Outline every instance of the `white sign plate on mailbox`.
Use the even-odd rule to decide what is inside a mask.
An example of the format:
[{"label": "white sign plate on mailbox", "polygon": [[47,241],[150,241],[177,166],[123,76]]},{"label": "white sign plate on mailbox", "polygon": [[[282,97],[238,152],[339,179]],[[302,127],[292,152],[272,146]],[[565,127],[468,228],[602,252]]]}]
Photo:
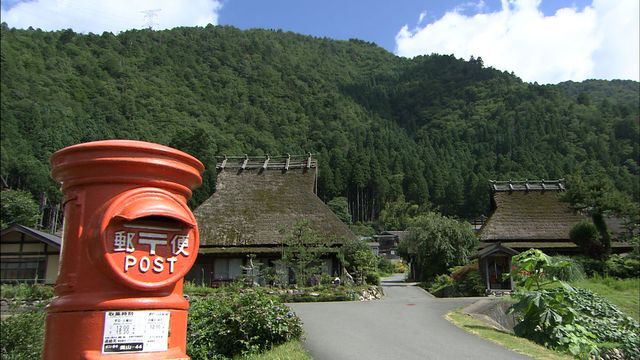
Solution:
[{"label": "white sign plate on mailbox", "polygon": [[168,347],[168,338],[170,318],[170,311],[107,311],[105,314],[105,321],[103,337],[102,353],[117,353],[148,352],[167,351]]}]

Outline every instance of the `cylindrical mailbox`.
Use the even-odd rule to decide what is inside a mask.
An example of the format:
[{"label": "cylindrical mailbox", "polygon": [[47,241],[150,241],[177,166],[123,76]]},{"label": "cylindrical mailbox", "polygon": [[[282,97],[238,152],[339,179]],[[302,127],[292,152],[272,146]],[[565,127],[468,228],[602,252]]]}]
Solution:
[{"label": "cylindrical mailbox", "polygon": [[192,195],[192,190],[201,184],[202,163],[186,153],[158,144],[126,140],[110,140],[86,143],[64,148],[51,156],[53,178],[61,182],[64,199],[64,226],[59,275],[55,288],[56,296],[47,308],[44,359],[188,359],[186,352],[186,331],[188,304],[182,293],[183,278],[195,261],[200,243],[196,221],[186,202]]}]

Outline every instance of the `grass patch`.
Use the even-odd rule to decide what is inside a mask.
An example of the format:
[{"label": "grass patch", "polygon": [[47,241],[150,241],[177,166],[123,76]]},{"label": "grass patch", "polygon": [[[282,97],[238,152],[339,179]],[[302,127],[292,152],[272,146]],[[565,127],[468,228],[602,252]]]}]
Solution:
[{"label": "grass patch", "polygon": [[314,359],[310,355],[304,348],[301,342],[296,340],[293,340],[278,346],[276,346],[265,352],[258,354],[253,354],[236,357],[235,360],[310,360]]},{"label": "grass patch", "polygon": [[483,322],[472,317],[464,314],[459,310],[455,310],[450,312],[446,315],[446,319],[468,332],[472,333],[482,338],[496,343],[515,352],[529,356],[535,359],[548,360],[568,360],[573,359],[572,357],[546,348],[526,339],[518,337],[512,334],[497,330],[488,325]]},{"label": "grass patch", "polygon": [[618,307],[623,312],[636,320],[640,320],[640,278],[619,279],[610,277],[595,277],[587,279],[572,282],[573,286],[587,289],[605,298]]}]

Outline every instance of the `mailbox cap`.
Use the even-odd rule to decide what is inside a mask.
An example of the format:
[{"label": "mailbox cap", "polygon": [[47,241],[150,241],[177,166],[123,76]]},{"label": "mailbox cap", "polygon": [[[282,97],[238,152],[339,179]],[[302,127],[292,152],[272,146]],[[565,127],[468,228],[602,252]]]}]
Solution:
[{"label": "mailbox cap", "polygon": [[93,183],[133,183],[145,186],[154,186],[162,188],[170,188],[183,194],[188,199],[191,195],[191,191],[201,185],[202,180],[201,175],[204,170],[204,165],[196,158],[186,153],[163,145],[147,142],[131,140],[105,140],[79,144],[67,147],[58,151],[51,156],[50,161],[52,165],[52,177],[63,184],[63,189],[82,184]]}]

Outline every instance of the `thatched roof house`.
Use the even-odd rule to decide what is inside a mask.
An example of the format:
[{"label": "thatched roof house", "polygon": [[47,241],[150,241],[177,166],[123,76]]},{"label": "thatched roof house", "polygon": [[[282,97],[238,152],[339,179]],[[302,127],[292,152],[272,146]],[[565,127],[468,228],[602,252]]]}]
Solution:
[{"label": "thatched roof house", "polygon": [[[559,200],[565,188],[564,179],[558,180],[524,181],[491,181],[491,214],[479,232],[479,237],[483,247],[495,243],[499,243],[519,251],[535,248],[551,253],[570,253],[578,251],[577,246],[569,239],[569,232],[574,225],[582,220],[590,218],[571,209],[568,204]],[[621,250],[629,249],[629,245],[625,243],[613,242],[612,247]],[[621,230],[612,228],[614,235]],[[608,223],[614,220],[607,219]]]},{"label": "thatched roof house", "polygon": [[492,181],[491,214],[479,232],[480,241],[486,244],[499,242],[515,250],[525,250],[531,248],[547,249],[551,251],[576,249],[576,245],[569,239],[570,229],[577,223],[586,217],[572,210],[567,203],[560,201],[560,196],[564,189],[563,180],[543,181],[504,182]]},{"label": "thatched roof house", "polygon": [[[236,275],[237,269],[231,269],[233,274],[217,271],[215,267],[216,259],[235,259],[230,267],[246,263],[247,254],[255,254],[266,262],[276,259],[280,256],[281,246],[296,222],[300,220],[307,220],[312,228],[337,248],[346,239],[356,239],[355,235],[349,229],[316,195],[317,169],[317,161],[309,156],[295,158],[289,157],[274,158],[266,157],[236,157],[222,158],[218,163],[218,174],[215,193],[194,211],[200,231],[200,262],[212,263],[214,278],[231,278]],[[332,263],[327,265],[329,271],[337,265]]]},{"label": "thatched roof house", "polygon": [[[476,256],[479,261],[480,270],[487,285],[487,292],[497,292],[512,290],[512,281],[503,280],[504,274],[508,274],[511,268],[511,257],[517,253],[534,247],[548,254],[570,254],[579,252],[577,245],[570,240],[569,233],[572,227],[579,222],[590,218],[571,209],[569,205],[560,199],[565,187],[562,179],[550,181],[546,180],[536,181],[491,181],[491,214],[479,231],[480,249]],[[630,244],[612,241],[612,249],[617,252],[631,250]]]}]

